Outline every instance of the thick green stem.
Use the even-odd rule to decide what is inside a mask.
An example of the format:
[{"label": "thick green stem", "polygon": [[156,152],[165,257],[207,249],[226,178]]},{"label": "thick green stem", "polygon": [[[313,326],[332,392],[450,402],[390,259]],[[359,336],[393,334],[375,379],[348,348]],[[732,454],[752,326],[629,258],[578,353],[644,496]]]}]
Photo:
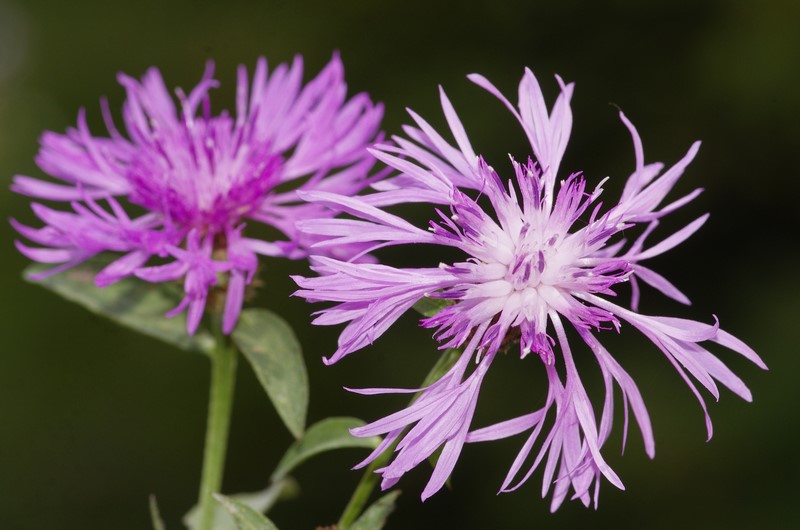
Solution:
[{"label": "thick green stem", "polygon": [[212,354],[212,368],[203,465],[198,503],[199,507],[199,524],[196,530],[213,530],[215,506],[215,501],[211,494],[220,491],[222,482],[235,383],[237,351],[225,338],[220,336],[217,340],[217,345]]}]

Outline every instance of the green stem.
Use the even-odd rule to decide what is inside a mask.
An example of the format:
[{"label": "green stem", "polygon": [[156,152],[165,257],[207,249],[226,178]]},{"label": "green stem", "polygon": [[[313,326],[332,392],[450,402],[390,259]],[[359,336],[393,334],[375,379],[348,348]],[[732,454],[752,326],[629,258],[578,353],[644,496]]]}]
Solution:
[{"label": "green stem", "polygon": [[[400,437],[392,444],[367,467],[363,475],[346,506],[337,524],[338,530],[346,530],[360,515],[378,480],[375,470],[385,466],[389,462]],[[421,386],[427,387],[444,375],[455,363],[461,354],[459,349],[447,349],[440,357],[427,375]],[[421,391],[413,396],[410,402],[411,404],[421,395]]]},{"label": "green stem", "polygon": [[379,477],[375,470],[387,464],[391,457],[395,446],[397,442],[395,442],[373,461],[366,469],[343,512],[336,526],[338,530],[346,530],[359,516],[362,512],[365,505],[371,495]]},{"label": "green stem", "polygon": [[237,350],[220,335],[211,356],[212,367],[203,465],[198,503],[199,507],[199,524],[196,530],[213,530],[215,506],[215,501],[211,494],[220,491],[222,482],[235,383],[237,356]]}]

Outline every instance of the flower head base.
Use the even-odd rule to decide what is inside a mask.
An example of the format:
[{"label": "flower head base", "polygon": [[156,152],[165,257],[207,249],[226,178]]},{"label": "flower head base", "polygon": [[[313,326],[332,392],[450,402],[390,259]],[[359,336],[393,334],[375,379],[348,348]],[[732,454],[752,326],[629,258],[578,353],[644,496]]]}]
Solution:
[{"label": "flower head base", "polygon": [[[355,219],[302,220],[298,226],[309,233],[330,238],[315,245],[318,250],[343,244],[388,245],[421,244],[458,248],[466,259],[434,268],[400,269],[385,265],[351,263],[324,257],[311,258],[319,277],[295,279],[302,289],[296,294],[310,300],[338,303],[321,311],[314,323],[327,325],[347,322],[336,352],[326,362],[334,362],[372,342],[422,297],[445,299],[450,304],[420,324],[433,329],[441,348],[461,348],[461,360],[441,380],[422,390],[421,397],[406,409],[353,431],[357,436],[386,435],[383,449],[398,439],[396,459],[382,471],[385,488],[393,484],[404,472],[444,447],[422,499],[436,492],[448,477],[464,444],[530,433],[511,467],[500,491],[516,490],[543,463],[543,496],[553,487],[552,510],[558,508],[570,490],[586,505],[597,501],[601,474],[620,489],[624,485],[600,453],[612,426],[614,383],[622,389],[626,415],[630,406],[639,425],[647,454],[654,457],[654,441],[649,418],[636,384],[598,340],[599,331],[620,330],[624,322],[644,333],[667,357],[706,409],[689,373],[718,399],[717,380],[748,401],[751,397],[746,385],[700,343],[711,341],[738,352],[764,369],[764,364],[752,349],[717,326],[675,318],[638,314],[639,280],[682,303],[689,300],[666,279],[641,263],[667,251],[691,236],[708,219],[706,214],[649,248],[645,244],[660,218],[696,198],[700,189],[663,206],[664,199],[700,148],[696,142],[682,160],[664,172],[662,163],[645,164],[640,139],[631,122],[619,115],[632,134],[637,163],[617,204],[606,208],[599,200],[603,182],[590,189],[581,173],[574,173],[559,181],[557,175],[573,122],[569,102],[574,88],[557,78],[562,91],[549,113],[534,75],[527,70],[519,86],[520,100],[517,109],[484,78],[473,74],[470,79],[500,99],[521,124],[535,156],[523,163],[511,159],[513,178],[506,181],[474,151],[459,118],[442,90],[441,104],[457,146],[451,145],[424,120],[411,112],[417,127],[406,127],[407,138],[395,136],[393,144],[377,145],[372,153],[399,174],[374,185],[378,192],[355,199],[322,192],[303,193],[304,199],[350,213]],[[482,379],[498,354],[516,342],[523,362],[540,359],[550,387],[542,409],[477,430],[469,430]],[[599,421],[581,381],[567,337],[567,326],[574,328],[600,365],[607,389]],[[426,231],[385,210],[388,206],[411,202],[438,204]],[[607,299],[616,296],[620,283],[630,283],[634,294],[630,309]],[[642,234],[630,244],[624,238],[636,225],[645,225]],[[395,389],[367,389],[363,393],[399,392]],[[470,375],[466,371],[472,358],[479,364]],[[712,427],[706,413],[709,438]]]},{"label": "flower head base", "polygon": [[[118,80],[128,93],[122,112],[126,135],[113,125],[107,103],[102,106],[110,137],[91,136],[83,109],[79,114],[77,127],[64,134],[45,132],[37,164],[63,185],[22,176],[15,177],[12,190],[40,199],[71,202],[72,212],[57,211],[35,202],[31,207],[46,226],[36,229],[11,221],[20,234],[42,247],[36,248],[17,242],[18,249],[36,262],[60,264],[45,274],[53,274],[108,250],[124,254],[98,274],[95,282],[102,287],[133,274],[152,283],[184,279],[186,297],[171,315],[188,309],[188,331],[193,334],[203,314],[209,290],[223,277],[228,288],[222,327],[227,334],[233,329],[242,306],[245,286],[252,281],[258,262],[257,255],[303,258],[316,238],[297,232],[293,223],[301,218],[331,216],[329,208],[301,203],[296,189],[332,191],[349,195],[359,192],[375,180],[367,176],[373,164],[365,148],[376,139],[383,109],[361,93],[347,101],[341,61],[336,55],[317,77],[302,87],[303,62],[298,56],[291,66],[279,65],[269,76],[266,59],[259,60],[251,83],[244,67],[239,67],[235,113],[211,114],[210,90],[218,86],[210,62],[200,82],[189,94],[177,89],[177,108],[157,69],[149,69],[140,82],[121,73]],[[268,242],[242,236],[246,218],[276,227],[288,240]],[[331,254],[345,259],[362,250],[361,244],[336,248]],[[146,212],[133,218],[119,201],[120,196]],[[147,266],[153,256],[168,261],[163,265]]]}]

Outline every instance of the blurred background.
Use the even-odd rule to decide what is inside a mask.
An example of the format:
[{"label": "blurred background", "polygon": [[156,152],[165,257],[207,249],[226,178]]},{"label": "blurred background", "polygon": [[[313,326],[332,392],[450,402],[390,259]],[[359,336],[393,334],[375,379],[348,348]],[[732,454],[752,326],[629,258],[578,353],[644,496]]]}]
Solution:
[{"label": "blurred background", "polygon": [[[688,309],[645,290],[642,311],[708,320],[716,313],[725,328],[754,346],[772,369],[766,373],[726,350],[719,354],[751,387],[755,403],[747,404],[723,389],[719,404],[707,395],[716,432],[707,444],[701,410],[683,382],[659,352],[625,327],[621,339],[607,333],[603,340],[638,382],[654,423],[657,459],[647,459],[637,430],[631,429],[625,457],[620,457],[621,418],[604,452],[628,488],[623,492],[604,482],[598,512],[569,501],[554,515],[540,496],[541,471],[516,493],[495,495],[524,438],[466,447],[452,478],[452,486],[423,504],[418,497],[430,473],[424,465],[402,479],[399,506],[387,528],[798,528],[798,470],[798,299],[797,197],[800,115],[800,3],[791,0],[731,1],[486,2],[446,7],[430,1],[381,2],[359,1],[50,1],[0,0],[0,191],[3,216],[34,222],[26,199],[6,191],[14,174],[41,176],[33,161],[41,131],[67,129],[84,106],[96,134],[102,130],[98,100],[105,95],[117,109],[124,96],[114,77],[119,70],[137,76],[158,65],[170,86],[191,87],[200,78],[206,58],[215,58],[222,87],[213,95],[216,108],[233,106],[235,68],[265,54],[273,65],[303,53],[309,75],[316,72],[340,49],[352,92],[365,91],[386,104],[385,131],[398,133],[408,105],[438,126],[443,124],[436,84],[444,85],[476,145],[498,169],[507,170],[506,153],[527,154],[525,138],[499,102],[466,80],[466,74],[480,71],[513,99],[524,66],[531,67],[551,98],[556,92],[554,72],[575,83],[573,135],[562,169],[584,171],[591,184],[611,175],[607,193],[614,198],[635,163],[629,135],[616,116],[618,106],[635,122],[643,138],[647,160],[677,161],[697,138],[703,147],[672,198],[701,185],[707,192],[668,222],[662,235],[710,210],[711,220],[689,242],[651,263],[693,299]],[[7,223],[0,223],[2,254],[0,278],[0,529],[120,530],[149,528],[147,495],[156,494],[169,529],[181,528],[180,517],[195,502],[201,457],[209,367],[206,357],[184,353],[100,319],[19,277],[27,262],[12,248],[13,233]],[[337,329],[311,329],[307,304],[288,295],[294,290],[286,275],[308,271],[304,262],[267,262],[265,284],[256,303],[282,313],[295,327],[305,350],[311,382],[310,423],[330,415],[355,415],[370,421],[402,407],[406,398],[350,396],[341,386],[417,386],[436,356],[429,332],[417,328],[411,314],[374,346],[326,369],[319,359],[333,350]],[[224,491],[260,490],[291,439],[247,366],[241,362]],[[308,529],[335,521],[360,476],[348,469],[365,455],[352,449],[319,457],[296,472],[303,495],[276,507],[270,515],[282,529]],[[484,425],[539,406],[546,392],[540,367],[508,357],[493,365],[474,424]],[[597,397],[601,377],[584,351],[584,379]],[[394,254],[386,258],[413,261],[413,256]]]}]

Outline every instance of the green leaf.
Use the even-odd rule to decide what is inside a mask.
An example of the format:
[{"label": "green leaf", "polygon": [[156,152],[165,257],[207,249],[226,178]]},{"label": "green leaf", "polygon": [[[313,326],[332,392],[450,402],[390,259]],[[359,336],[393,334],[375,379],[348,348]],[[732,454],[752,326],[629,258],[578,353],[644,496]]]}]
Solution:
[{"label": "green leaf", "polygon": [[[446,350],[439,358],[436,363],[431,369],[424,380],[422,387],[429,386],[440,378],[455,364],[462,354],[462,350],[451,348]],[[428,459],[429,463],[435,468],[442,450],[440,446]],[[447,488],[451,489],[451,483],[449,477],[445,483]],[[413,402],[417,399],[421,393],[414,395]]]},{"label": "green leaf", "polygon": [[[422,387],[427,387],[443,376],[457,361],[460,357],[462,350],[451,348],[445,351],[439,358],[436,363],[431,369],[423,381]],[[428,318],[434,316],[443,308],[453,304],[453,301],[426,297],[417,302],[413,308]],[[428,459],[431,466],[435,468],[441,453],[442,448],[440,446]],[[451,488],[451,483],[449,477],[445,483],[448,488]],[[416,400],[422,393],[418,393],[413,397],[412,402]]]},{"label": "green leaf", "polygon": [[379,437],[360,438],[350,435],[349,429],[364,425],[363,421],[356,418],[344,417],[334,417],[322,420],[309,427],[301,439],[297,440],[287,451],[282,458],[272,476],[273,480],[279,480],[283,478],[291,471],[308,459],[322,452],[343,448],[365,448],[374,449],[381,442]]},{"label": "green leaf", "polygon": [[[214,493],[213,496],[233,518],[238,530],[278,530],[277,526],[266,517],[246,504],[237,501],[229,497]],[[219,528],[214,526],[215,530]]]},{"label": "green leaf", "polygon": [[453,304],[455,301],[428,297],[426,296],[417,301],[413,306],[413,309],[426,317],[433,317],[444,308]]},{"label": "green leaf", "polygon": [[297,439],[303,434],[309,397],[308,378],[299,343],[292,329],[282,318],[270,311],[263,309],[247,309],[242,312],[238,323],[232,335],[234,341],[250,363],[281,418],[289,430]]},{"label": "green leaf", "polygon": [[[423,381],[422,387],[426,387],[432,384],[442,377],[449,369],[453,367],[462,354],[462,350],[451,348],[446,350],[439,358],[436,363],[431,369]],[[420,395],[422,393],[418,393],[414,399]]]},{"label": "green leaf", "polygon": [[[299,490],[297,483],[290,477],[276,481],[267,488],[258,492],[234,494],[227,497],[229,499],[246,506],[258,513],[265,513],[278,501],[296,497]],[[236,530],[237,526],[231,513],[218,504],[215,508],[213,530]],[[195,506],[184,516],[183,521],[187,528],[196,529],[199,523],[199,508]]]},{"label": "green leaf", "polygon": [[61,296],[117,323],[185,350],[196,351],[207,353],[213,348],[214,340],[210,333],[200,330],[193,336],[189,336],[186,330],[186,322],[184,314],[169,319],[164,315],[177,305],[181,299],[170,285],[162,284],[151,284],[135,278],[127,278],[103,288],[98,288],[94,283],[94,278],[106,263],[95,260],[37,281],[31,280],[32,275],[43,272],[49,268],[38,264],[28,267],[24,273],[24,279],[53,291]]},{"label": "green leaf", "polygon": [[160,515],[160,513],[155,495],[150,495],[149,500],[149,507],[151,519],[153,526],[153,530],[165,530],[165,526],[163,520]]},{"label": "green leaf", "polygon": [[370,506],[353,524],[348,527],[348,530],[379,530],[383,528],[389,515],[395,508],[395,501],[401,492],[398,490],[390,493],[382,497]]}]

